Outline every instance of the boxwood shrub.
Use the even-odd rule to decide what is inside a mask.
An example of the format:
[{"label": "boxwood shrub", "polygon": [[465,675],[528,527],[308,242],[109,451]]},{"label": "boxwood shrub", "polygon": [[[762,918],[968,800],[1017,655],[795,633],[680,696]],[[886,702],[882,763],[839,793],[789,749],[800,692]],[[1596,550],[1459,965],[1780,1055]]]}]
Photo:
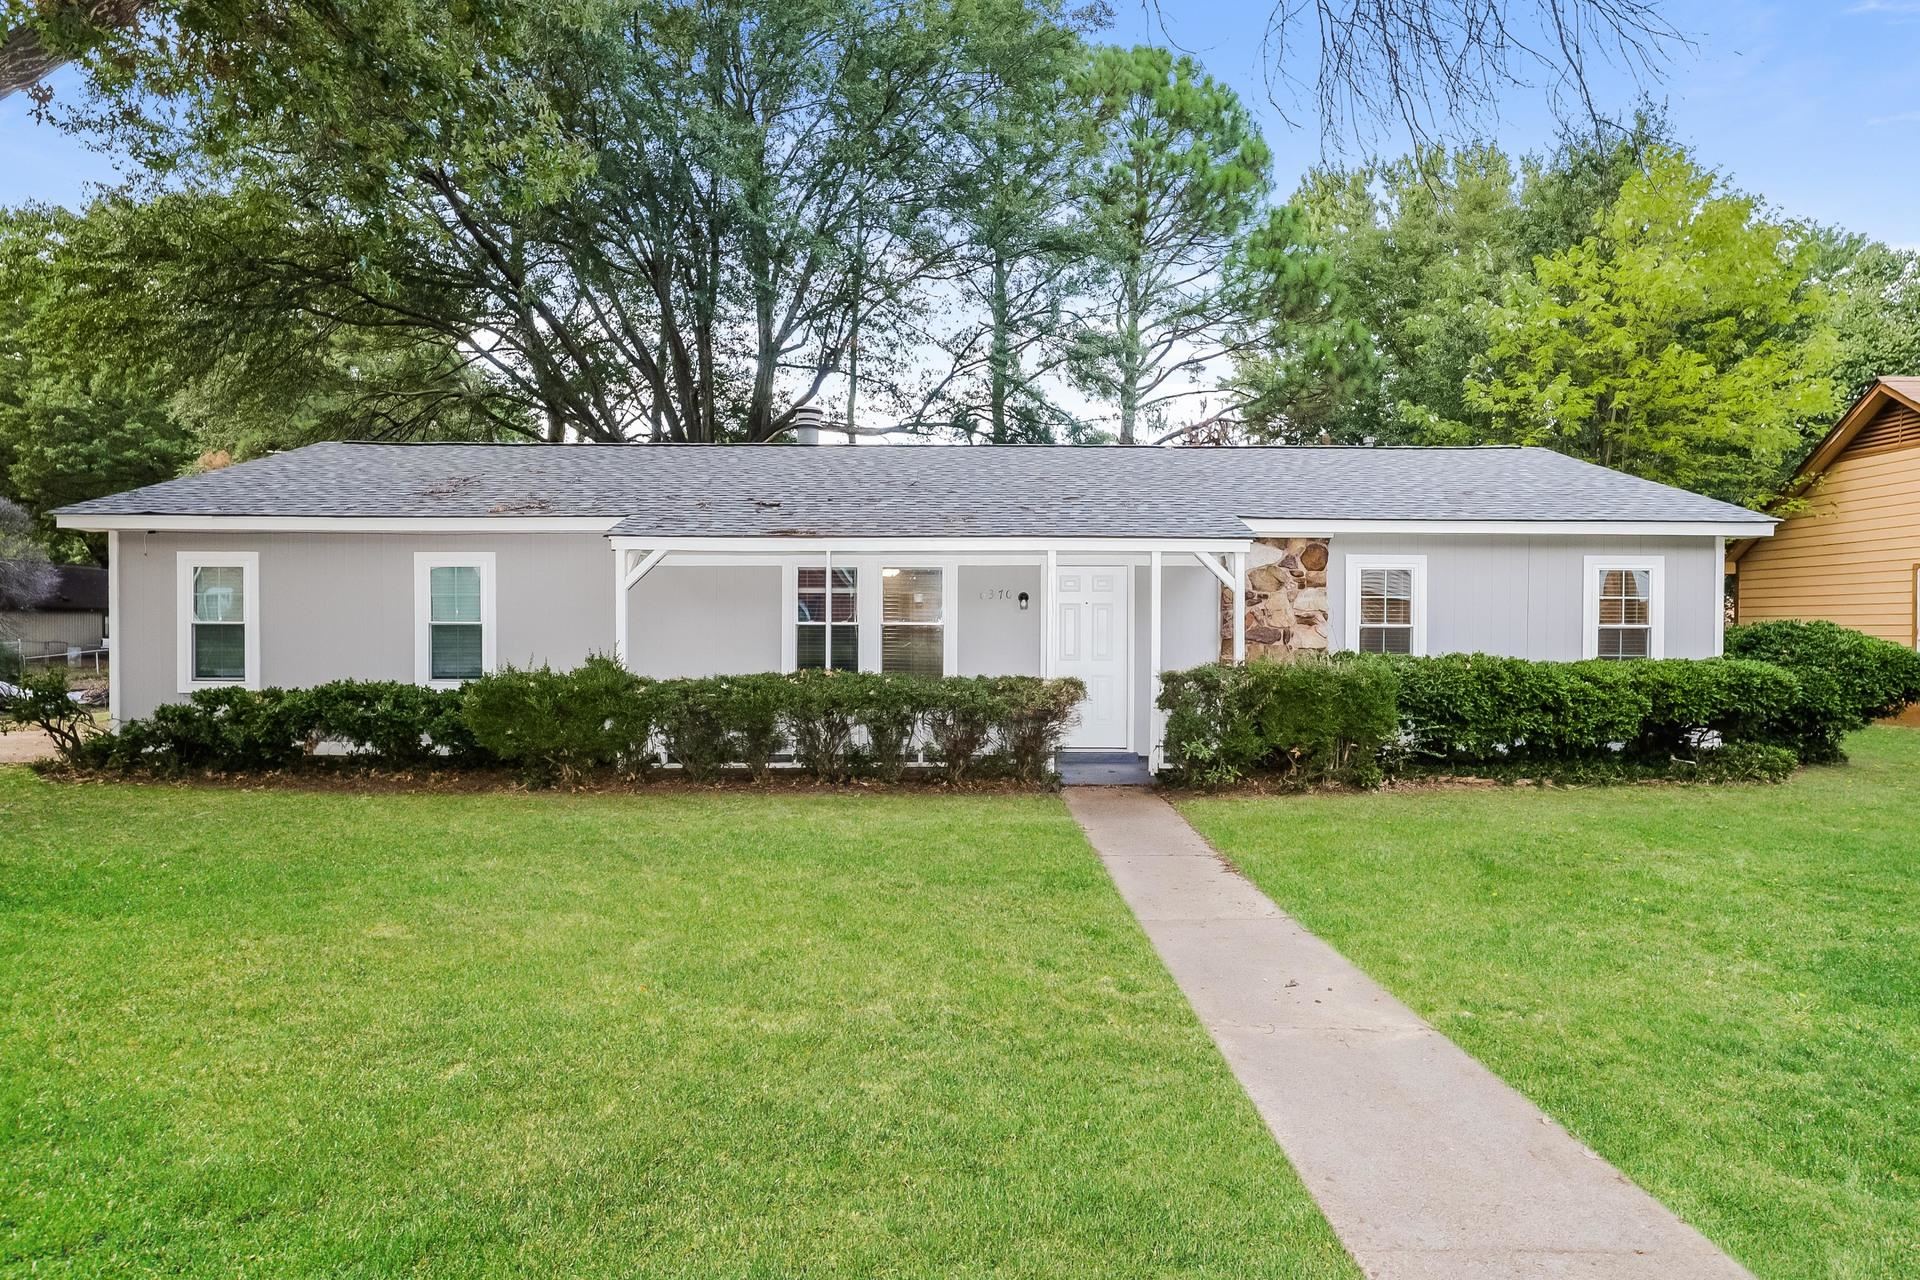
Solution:
[{"label": "boxwood shrub", "polygon": [[1399,727],[1396,709],[1399,676],[1393,665],[1379,658],[1343,655],[1281,662],[1257,661],[1237,667],[1210,665],[1164,675],[1159,705],[1167,714],[1163,741],[1166,770],[1174,780],[1193,785],[1222,785],[1256,775],[1272,776],[1296,785],[1334,781],[1367,785],[1378,780],[1380,755]]},{"label": "boxwood shrub", "polygon": [[934,679],[852,672],[807,672],[650,681],[597,656],[571,671],[510,667],[448,691],[390,682],[342,681],[303,690],[207,689],[81,744],[72,757],[83,766],[122,771],[248,773],[303,767],[328,751],[350,763],[397,769],[508,767],[533,784],[562,782],[609,770],[643,776],[662,754],[696,782],[735,768],[764,781],[783,752],[815,779],[840,782],[859,775],[898,780],[923,742],[948,779],[964,780],[985,769],[1026,783],[1048,780],[1053,757],[1085,693],[1080,681],[1019,677]]},{"label": "boxwood shrub", "polygon": [[1735,742],[1773,747],[1795,756],[1804,729],[1798,719],[1799,683],[1790,673],[1769,664],[1733,659],[1550,663],[1475,654],[1390,659],[1400,678],[1398,705],[1401,732],[1389,753],[1389,765],[1402,771],[1514,765],[1545,773],[1600,763],[1665,767],[1681,761],[1690,769],[1709,754]]},{"label": "boxwood shrub", "polygon": [[1836,760],[1845,734],[1920,699],[1920,654],[1824,623],[1782,623],[1735,629],[1723,659],[1553,663],[1474,654],[1413,658],[1343,655],[1225,667],[1210,665],[1165,676],[1159,705],[1166,714],[1166,771],[1176,782],[1216,786],[1255,776],[1304,785],[1328,781],[1364,784],[1386,774],[1469,772],[1586,781],[1664,776],[1719,780],[1784,778],[1797,764]]},{"label": "boxwood shrub", "polygon": [[1843,759],[1841,743],[1845,735],[1876,719],[1892,716],[1920,700],[1920,651],[1824,621],[1777,621],[1737,626],[1728,630],[1725,648],[1729,655],[1771,663],[1794,673],[1800,682],[1799,699],[1793,714],[1802,726],[1798,750],[1809,762]]}]

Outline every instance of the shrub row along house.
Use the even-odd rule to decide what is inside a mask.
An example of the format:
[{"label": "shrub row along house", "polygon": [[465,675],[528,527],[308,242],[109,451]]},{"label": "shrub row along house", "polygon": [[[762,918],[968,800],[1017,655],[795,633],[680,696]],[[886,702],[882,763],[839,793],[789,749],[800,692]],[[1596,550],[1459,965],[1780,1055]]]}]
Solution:
[{"label": "shrub row along house", "polygon": [[1771,518],[1536,449],[617,446],[327,443],[68,507],[62,527],[108,533],[112,625],[123,646],[113,669],[111,715],[121,721],[204,687],[306,686],[344,677],[454,684],[505,664],[568,667],[603,651],[648,677],[817,669],[1078,676],[1089,690],[1067,747],[1158,757],[1162,734],[1155,705],[1160,673],[1217,659],[1337,648],[1415,654],[1475,651],[1536,659],[1715,656],[1722,648],[1725,541],[1770,535]]}]

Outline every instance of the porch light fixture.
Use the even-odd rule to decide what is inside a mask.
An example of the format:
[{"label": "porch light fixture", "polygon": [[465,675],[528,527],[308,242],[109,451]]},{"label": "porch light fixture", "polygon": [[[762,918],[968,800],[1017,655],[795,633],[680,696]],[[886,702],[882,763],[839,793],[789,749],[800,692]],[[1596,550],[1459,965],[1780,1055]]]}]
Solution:
[{"label": "porch light fixture", "polygon": [[1028,611],[1030,603],[1030,597],[1028,592],[1023,591],[1018,594],[1018,606],[1021,611]]}]

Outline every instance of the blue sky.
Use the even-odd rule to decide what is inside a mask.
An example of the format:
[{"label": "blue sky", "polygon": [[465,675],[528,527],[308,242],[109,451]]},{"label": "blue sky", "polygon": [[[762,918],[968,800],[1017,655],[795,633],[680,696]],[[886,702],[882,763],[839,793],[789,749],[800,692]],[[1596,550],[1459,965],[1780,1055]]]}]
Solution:
[{"label": "blue sky", "polygon": [[[1916,61],[1920,61],[1920,0],[1809,0],[1793,3],[1669,1],[1662,6],[1670,21],[1696,41],[1694,50],[1680,50],[1654,95],[1666,100],[1678,131],[1705,161],[1789,214],[1841,225],[1903,246],[1920,247],[1920,114],[1911,90]],[[1162,0],[1167,35],[1243,93],[1260,114],[1276,157],[1276,175],[1282,193],[1323,153],[1317,130],[1289,128],[1265,99],[1258,38],[1272,0]],[[33,121],[25,100],[19,95],[0,103],[0,204],[35,199],[70,203],[82,197],[87,182],[113,179],[112,159]],[[1514,151],[1544,147],[1555,132],[1543,91],[1513,90],[1503,100],[1499,121],[1489,132]],[[1159,40],[1162,21],[1133,0],[1115,0],[1116,23],[1108,38],[1118,41]],[[1633,84],[1612,73],[1601,80],[1603,102],[1624,108],[1633,99]],[[1402,150],[1401,140],[1388,135],[1376,143],[1383,150]],[[74,92],[70,74],[56,79],[56,91]]]}]

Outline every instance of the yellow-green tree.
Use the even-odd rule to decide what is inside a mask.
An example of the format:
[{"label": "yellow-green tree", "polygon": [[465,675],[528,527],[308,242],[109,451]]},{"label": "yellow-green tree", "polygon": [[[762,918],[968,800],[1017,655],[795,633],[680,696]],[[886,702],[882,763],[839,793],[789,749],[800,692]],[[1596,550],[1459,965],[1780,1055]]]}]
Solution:
[{"label": "yellow-green tree", "polygon": [[1533,273],[1513,280],[1486,316],[1491,343],[1466,389],[1469,404],[1489,415],[1491,425],[1479,439],[1545,446],[1610,467],[1734,501],[1761,503],[1773,496],[1782,471],[1834,407],[1831,333],[1825,316],[1826,292],[1813,280],[1814,245],[1800,229],[1769,221],[1751,199],[1722,190],[1715,177],[1677,150],[1656,147],[1582,241],[1535,260]]}]

